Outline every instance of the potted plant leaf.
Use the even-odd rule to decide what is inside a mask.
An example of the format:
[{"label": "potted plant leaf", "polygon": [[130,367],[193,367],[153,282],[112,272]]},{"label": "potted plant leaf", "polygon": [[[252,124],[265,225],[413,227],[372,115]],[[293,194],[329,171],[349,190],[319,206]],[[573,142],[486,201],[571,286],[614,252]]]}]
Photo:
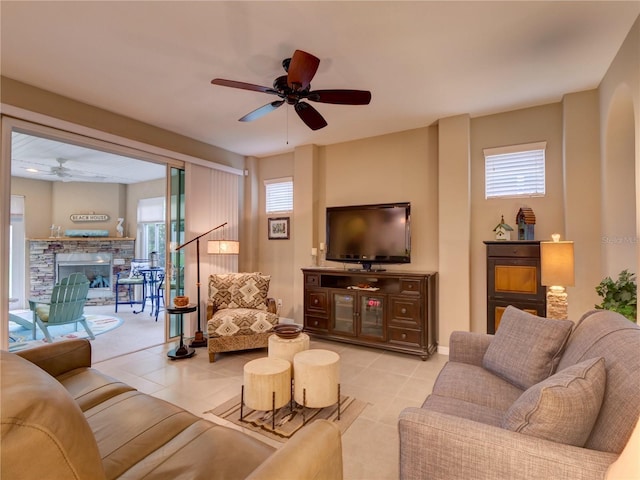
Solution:
[{"label": "potted plant leaf", "polygon": [[611,277],[605,277],[595,289],[598,294],[603,300],[601,304],[594,307],[598,309],[605,309],[615,311],[623,315],[633,322],[637,322],[637,288],[635,274],[631,273],[626,269],[619,273],[617,281],[613,281]]}]

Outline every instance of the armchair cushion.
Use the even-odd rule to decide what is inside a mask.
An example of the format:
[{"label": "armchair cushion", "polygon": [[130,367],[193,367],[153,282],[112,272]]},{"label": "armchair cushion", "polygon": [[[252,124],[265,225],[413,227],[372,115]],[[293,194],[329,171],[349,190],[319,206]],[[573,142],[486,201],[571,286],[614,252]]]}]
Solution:
[{"label": "armchair cushion", "polygon": [[263,310],[242,308],[235,309],[224,309],[216,311],[211,319],[207,322],[207,333],[212,337],[227,337],[237,335],[249,335],[268,332],[272,327],[278,323],[278,315]]},{"label": "armchair cushion", "polygon": [[528,389],[509,409],[503,419],[501,427],[517,432],[565,444],[581,447],[586,443],[600,411],[606,383],[606,372],[603,358],[598,356],[567,368]]},{"label": "armchair cushion", "polygon": [[269,288],[270,276],[257,273],[232,273],[230,274],[219,274],[210,276],[209,287],[209,298],[213,303],[216,310],[231,308],[241,308],[250,309],[267,310],[266,301]]},{"label": "armchair cushion", "polygon": [[511,383],[525,390],[547,378],[555,372],[572,329],[573,322],[569,320],[559,320],[542,318],[509,306],[503,314],[500,325],[483,358],[483,367]]}]

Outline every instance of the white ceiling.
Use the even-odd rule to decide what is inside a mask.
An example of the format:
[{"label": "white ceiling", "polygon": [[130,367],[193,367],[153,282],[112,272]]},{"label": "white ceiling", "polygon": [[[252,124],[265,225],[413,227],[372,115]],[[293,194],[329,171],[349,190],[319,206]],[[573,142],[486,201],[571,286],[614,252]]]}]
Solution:
[{"label": "white ceiling", "polygon": [[143,161],[102,151],[13,131],[11,151],[12,155],[11,172],[12,176],[48,181],[109,183],[130,184],[159,179],[166,177],[166,166]]},{"label": "white ceiling", "polygon": [[[270,2],[220,1],[92,2],[1,2],[1,63],[2,75],[245,155],[262,156],[292,150],[295,146],[307,144],[325,145],[430,125],[439,118],[466,113],[475,116],[559,101],[564,94],[597,87],[640,11],[640,1],[619,2],[537,1],[486,2],[482,1]],[[275,99],[262,93],[211,85],[211,79],[218,77],[268,86],[284,72],[280,63],[298,48],[322,59],[311,89],[352,88],[372,91],[370,106],[314,105],[328,122],[328,127],[314,132],[308,129],[287,105],[251,123],[240,123],[237,118]]]}]

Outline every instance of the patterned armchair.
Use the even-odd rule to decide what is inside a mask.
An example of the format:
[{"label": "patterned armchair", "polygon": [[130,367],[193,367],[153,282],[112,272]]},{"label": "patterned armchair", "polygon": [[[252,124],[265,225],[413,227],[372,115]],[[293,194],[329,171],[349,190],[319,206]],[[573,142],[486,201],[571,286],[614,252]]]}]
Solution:
[{"label": "patterned armchair", "polygon": [[272,327],[278,323],[278,318],[275,299],[267,297],[269,286],[270,276],[257,273],[232,273],[228,274],[217,274],[209,276],[209,289],[207,311],[207,325],[209,362],[215,362],[215,352],[222,352],[261,348],[268,347],[268,339],[272,332]]}]

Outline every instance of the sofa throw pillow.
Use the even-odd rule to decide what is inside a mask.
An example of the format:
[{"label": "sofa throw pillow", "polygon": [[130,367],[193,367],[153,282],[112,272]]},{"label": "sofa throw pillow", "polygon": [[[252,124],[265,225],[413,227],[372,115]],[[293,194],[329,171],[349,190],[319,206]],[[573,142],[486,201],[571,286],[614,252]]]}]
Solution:
[{"label": "sofa throw pillow", "polygon": [[569,320],[558,320],[539,317],[510,306],[505,311],[501,319],[500,325],[483,358],[483,367],[523,390],[527,389],[552,375],[556,369],[572,329],[573,323]]},{"label": "sofa throw pillow", "polygon": [[567,368],[526,390],[504,415],[501,426],[509,430],[564,444],[580,447],[584,446],[592,430],[601,408],[606,382],[605,360],[601,357],[587,360]]}]

